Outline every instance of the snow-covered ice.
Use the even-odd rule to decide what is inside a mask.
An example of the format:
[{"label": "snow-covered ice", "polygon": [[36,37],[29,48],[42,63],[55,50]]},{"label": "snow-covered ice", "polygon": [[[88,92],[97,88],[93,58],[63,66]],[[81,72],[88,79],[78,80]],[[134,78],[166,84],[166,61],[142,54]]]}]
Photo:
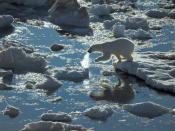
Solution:
[{"label": "snow-covered ice", "polygon": [[152,87],[152,88],[167,92],[174,93],[175,93],[175,78],[173,75],[169,75],[174,73],[171,71],[175,68],[175,64],[174,63],[175,57],[173,52],[171,53],[162,53],[150,52],[146,52],[144,53],[138,53],[135,57],[133,62],[125,62],[114,64],[116,69],[118,69],[127,73],[135,76],[141,79],[145,80],[145,83]]}]

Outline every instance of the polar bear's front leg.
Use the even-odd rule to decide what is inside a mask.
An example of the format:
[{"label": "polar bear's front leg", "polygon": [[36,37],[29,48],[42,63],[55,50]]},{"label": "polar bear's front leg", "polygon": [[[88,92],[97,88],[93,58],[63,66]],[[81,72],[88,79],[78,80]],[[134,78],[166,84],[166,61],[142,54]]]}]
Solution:
[{"label": "polar bear's front leg", "polygon": [[96,59],[95,58],[95,62],[104,61],[105,61],[109,60],[111,55],[109,54],[105,54],[104,52],[104,54]]}]

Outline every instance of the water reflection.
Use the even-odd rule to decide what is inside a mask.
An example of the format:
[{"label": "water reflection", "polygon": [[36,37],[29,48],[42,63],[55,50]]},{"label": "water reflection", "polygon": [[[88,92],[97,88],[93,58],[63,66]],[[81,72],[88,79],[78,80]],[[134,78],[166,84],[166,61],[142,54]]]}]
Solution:
[{"label": "water reflection", "polygon": [[120,103],[122,104],[132,102],[130,101],[134,99],[134,91],[131,86],[131,81],[129,77],[125,74],[121,72],[117,72],[118,80],[119,78],[119,83],[114,87],[110,88],[106,88],[98,93],[91,93],[90,96],[92,99],[99,101],[100,100],[104,100]]},{"label": "water reflection", "polygon": [[88,52],[87,55],[86,53],[82,61],[81,62],[82,67],[85,68],[89,68],[90,64],[89,66],[90,61],[89,54]]}]

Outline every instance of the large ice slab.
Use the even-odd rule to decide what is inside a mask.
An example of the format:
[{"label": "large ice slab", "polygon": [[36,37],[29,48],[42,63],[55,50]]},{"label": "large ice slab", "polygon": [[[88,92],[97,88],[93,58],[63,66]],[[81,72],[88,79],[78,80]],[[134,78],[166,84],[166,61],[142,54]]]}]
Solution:
[{"label": "large ice slab", "polygon": [[85,131],[87,130],[83,127],[79,125],[66,124],[64,123],[58,122],[44,121],[40,121],[38,122],[34,122],[26,124],[25,127],[20,131],[68,131],[72,130],[81,131]]},{"label": "large ice slab", "polygon": [[171,93],[175,93],[175,79],[174,75],[175,63],[175,54],[171,53],[164,53],[146,52],[148,53],[143,53],[136,55],[133,62],[123,62],[115,64],[115,68],[125,72],[129,74],[133,75],[146,81],[144,82],[153,88],[163,91],[169,92]]},{"label": "large ice slab", "polygon": [[0,51],[0,68],[6,69],[10,69],[17,72],[28,72],[26,71],[35,72],[41,72],[41,73],[45,71],[46,62],[42,57],[38,57],[31,55],[26,54],[24,50],[23,49],[11,47],[12,48],[3,49],[5,50]]}]

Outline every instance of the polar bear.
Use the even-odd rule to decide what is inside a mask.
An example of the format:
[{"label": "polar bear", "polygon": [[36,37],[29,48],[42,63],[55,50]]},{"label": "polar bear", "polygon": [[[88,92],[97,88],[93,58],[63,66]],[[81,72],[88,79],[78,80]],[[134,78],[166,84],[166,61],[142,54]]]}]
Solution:
[{"label": "polar bear", "polygon": [[110,42],[106,42],[102,44],[98,44],[94,45],[91,46],[88,51],[90,53],[98,51],[96,52],[102,52],[103,54],[103,55],[96,59],[95,62],[104,61],[106,61],[110,59],[112,54],[118,58],[118,62],[121,62],[121,56],[125,58],[128,61],[132,61],[133,59],[134,58],[130,55],[133,53],[134,49],[134,43],[128,39],[126,38],[119,38],[115,40]]}]

